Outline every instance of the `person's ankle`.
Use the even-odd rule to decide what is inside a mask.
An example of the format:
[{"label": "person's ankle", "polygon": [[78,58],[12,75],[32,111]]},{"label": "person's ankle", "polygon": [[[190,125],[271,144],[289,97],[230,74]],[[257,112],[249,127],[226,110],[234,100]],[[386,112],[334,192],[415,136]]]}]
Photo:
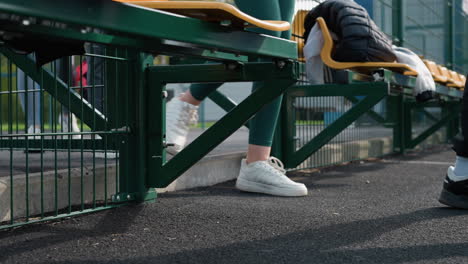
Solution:
[{"label": "person's ankle", "polygon": [[189,92],[184,92],[186,93],[182,93],[179,97],[179,100],[190,104],[196,106],[200,105],[202,101],[200,101],[194,98]]},{"label": "person's ankle", "polygon": [[252,159],[246,158],[246,164],[248,165],[255,162],[263,161],[267,161],[269,159],[267,158],[260,158]]}]

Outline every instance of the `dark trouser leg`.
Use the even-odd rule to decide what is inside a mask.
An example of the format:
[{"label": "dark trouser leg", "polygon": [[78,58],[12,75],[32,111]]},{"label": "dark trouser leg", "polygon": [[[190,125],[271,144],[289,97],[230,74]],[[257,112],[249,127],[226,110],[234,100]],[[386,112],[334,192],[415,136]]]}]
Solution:
[{"label": "dark trouser leg", "polygon": [[[91,88],[87,92],[88,100],[95,108],[101,112],[103,111],[104,107],[103,108],[104,100],[103,96],[104,90],[104,59],[97,57],[88,57],[88,70],[87,77],[88,83]],[[94,54],[104,55],[105,51],[103,45],[90,44],[85,46],[86,48],[86,52]]]},{"label": "dark trouser leg", "polygon": [[455,137],[453,146],[453,150],[456,152],[457,156],[468,158],[468,81],[465,87],[462,101],[461,120],[461,132]]}]

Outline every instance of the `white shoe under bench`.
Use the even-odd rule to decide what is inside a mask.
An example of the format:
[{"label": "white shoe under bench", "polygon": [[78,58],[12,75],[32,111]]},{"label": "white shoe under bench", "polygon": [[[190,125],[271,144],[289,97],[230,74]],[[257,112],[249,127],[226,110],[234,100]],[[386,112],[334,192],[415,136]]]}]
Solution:
[{"label": "white shoe under bench", "polygon": [[285,170],[281,161],[274,157],[270,157],[270,159],[266,161],[259,161],[246,164],[245,158],[241,162],[241,167],[239,175],[236,182],[236,188],[242,191],[267,194],[279,196],[305,196],[308,192],[307,187],[303,184],[294,182],[285,175]]}]

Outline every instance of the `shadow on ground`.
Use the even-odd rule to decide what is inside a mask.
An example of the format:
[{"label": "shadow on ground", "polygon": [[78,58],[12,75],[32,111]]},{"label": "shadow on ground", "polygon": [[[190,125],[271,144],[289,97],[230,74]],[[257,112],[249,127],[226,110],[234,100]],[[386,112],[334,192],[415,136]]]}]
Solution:
[{"label": "shadow on ground", "polygon": [[[105,261],[96,261],[89,259],[78,261],[48,261],[42,263],[71,264],[100,263],[104,264],[117,263],[390,263],[403,263],[417,261],[428,261],[442,259],[448,256],[452,257],[459,256],[468,256],[468,243],[443,243],[434,245],[420,245],[400,247],[381,247],[358,249],[352,248],[353,245],[360,244],[374,239],[385,233],[411,225],[415,223],[430,220],[466,215],[464,211],[441,208],[429,208],[409,213],[374,219],[329,225],[320,228],[278,236],[270,239],[244,242],[221,247],[184,251],[175,254],[134,257],[123,259],[116,259]],[[107,220],[107,216],[103,221],[88,231],[77,235],[78,237],[87,236],[100,236],[117,232],[125,232],[125,227],[129,222],[121,226],[122,230],[107,230],[102,224]],[[48,238],[46,245],[52,243],[57,244],[65,240],[74,239],[67,235],[74,229],[61,229],[51,228],[55,234]],[[23,245],[12,245],[17,250]]]}]

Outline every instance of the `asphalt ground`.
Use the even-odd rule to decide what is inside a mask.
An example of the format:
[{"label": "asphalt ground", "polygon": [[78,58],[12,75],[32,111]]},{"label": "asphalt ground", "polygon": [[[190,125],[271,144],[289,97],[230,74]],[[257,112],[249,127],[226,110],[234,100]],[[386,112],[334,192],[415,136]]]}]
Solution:
[{"label": "asphalt ground", "polygon": [[234,187],[234,182],[229,182],[212,187],[162,194],[155,203],[136,205],[48,223],[31,225],[12,230],[0,231],[0,263],[105,263],[327,263],[468,263],[468,211],[447,208],[439,204],[437,200],[448,165],[454,160],[455,155],[446,145],[439,148],[371,161],[353,163],[323,169],[291,173],[293,179],[305,183],[309,189],[309,196],[297,198],[285,198],[239,192]]}]

